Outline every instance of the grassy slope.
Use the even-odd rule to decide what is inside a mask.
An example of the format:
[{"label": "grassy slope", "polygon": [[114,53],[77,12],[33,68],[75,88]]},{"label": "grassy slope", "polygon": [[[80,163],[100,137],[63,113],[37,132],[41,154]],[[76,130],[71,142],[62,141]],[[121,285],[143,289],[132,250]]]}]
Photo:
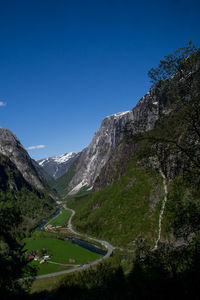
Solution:
[{"label": "grassy slope", "polygon": [[76,165],[77,165],[77,161],[76,159],[70,167],[68,171],[64,175],[60,177],[51,184],[52,188],[53,188],[62,196],[64,196],[69,192],[68,187],[69,184],[75,173]]},{"label": "grassy slope", "polygon": [[151,199],[155,193],[159,203],[163,196],[162,185],[162,181],[159,175],[152,171],[137,167],[136,168],[135,162],[131,161],[125,176],[123,176],[119,183],[115,184],[86,197],[78,198],[69,201],[68,206],[74,208],[76,212],[73,222],[75,228],[79,231],[87,232],[89,235],[93,235],[108,240],[115,245],[124,246],[128,244],[131,245],[134,240],[141,237],[148,237],[151,244],[155,242],[157,232],[158,216],[160,204],[154,206]]},{"label": "grassy slope", "polygon": [[[189,108],[190,104],[170,116],[164,117],[154,130],[145,133],[133,138],[133,143],[137,144],[137,151],[132,156],[125,174],[121,179],[114,184],[103,189],[91,195],[68,200],[68,206],[74,208],[76,212],[73,223],[77,230],[109,240],[112,244],[123,246],[129,244],[134,240],[141,237],[147,239],[149,243],[153,244],[157,236],[158,228],[158,214],[159,214],[163,197],[163,187],[162,180],[159,175],[147,168],[151,166],[150,157],[158,158],[159,162],[166,174],[170,173],[172,177],[169,183],[169,194],[163,217],[161,237],[173,241],[174,235],[187,233],[197,229],[200,216],[198,184],[193,184],[198,181],[190,165],[187,155],[180,151],[173,142],[169,144],[168,140],[176,141],[181,135],[182,139],[181,144],[184,148],[187,141],[187,136],[191,133],[187,130],[189,125],[185,123],[185,115]],[[117,169],[113,168],[113,178],[117,177]],[[180,174],[185,174],[179,179]]]},{"label": "grassy slope", "polygon": [[192,186],[184,177],[178,177],[172,181],[168,185],[168,198],[162,224],[162,236],[170,241],[176,238],[185,237],[190,236],[191,232],[198,232],[200,229],[200,204],[199,187]]},{"label": "grassy slope", "polygon": [[54,213],[56,204],[52,197],[54,196],[49,196],[50,190],[46,190],[42,191],[38,190],[33,186],[26,182],[22,175],[13,163],[6,157],[0,154],[0,172],[1,176],[0,185],[0,201],[1,205],[5,205],[9,204],[19,209],[20,213],[23,217],[23,222],[19,226],[21,231],[27,232],[37,226],[44,218],[48,217]]},{"label": "grassy slope", "polygon": [[62,210],[60,214],[48,222],[48,224],[50,224],[54,226],[62,226],[66,224],[67,220],[69,217],[71,213],[71,212],[66,210]]},{"label": "grassy slope", "polygon": [[31,288],[31,294],[36,293],[44,292],[45,291],[49,291],[49,292],[55,289],[61,280],[67,276],[65,275],[59,275],[61,276],[57,276],[48,278],[38,279],[34,280],[34,281]]}]

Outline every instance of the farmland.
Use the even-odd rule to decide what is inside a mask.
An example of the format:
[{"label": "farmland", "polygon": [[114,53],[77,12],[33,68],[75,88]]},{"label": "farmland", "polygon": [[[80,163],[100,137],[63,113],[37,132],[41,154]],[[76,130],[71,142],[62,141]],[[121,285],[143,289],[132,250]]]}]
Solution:
[{"label": "farmland", "polygon": [[54,218],[50,220],[47,224],[47,225],[51,224],[53,226],[64,226],[66,223],[71,213],[70,211],[66,210],[62,210],[59,215],[58,215]]},{"label": "farmland", "polygon": [[93,261],[103,256],[92,252],[71,243],[71,242],[55,238],[49,238],[48,235],[43,232],[43,237],[37,237],[37,235],[34,235],[30,238],[24,238],[25,245],[24,250],[28,253],[33,250],[37,251],[41,249],[46,249],[51,256],[45,264],[41,264],[37,261],[32,261],[31,264],[38,267],[38,275],[50,273],[59,271],[64,270],[71,266],[63,266],[66,264],[76,265],[80,265],[88,262]]}]

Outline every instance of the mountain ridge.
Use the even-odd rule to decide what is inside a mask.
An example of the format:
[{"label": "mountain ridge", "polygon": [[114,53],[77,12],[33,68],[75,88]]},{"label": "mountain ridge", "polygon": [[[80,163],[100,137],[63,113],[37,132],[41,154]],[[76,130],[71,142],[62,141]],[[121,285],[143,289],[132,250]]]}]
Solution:
[{"label": "mountain ridge", "polygon": [[56,179],[60,177],[66,173],[73,162],[76,159],[79,154],[79,153],[74,152],[70,152],[62,155],[56,156],[54,156],[38,160],[37,162],[52,178]]},{"label": "mountain ridge", "polygon": [[132,134],[145,131],[151,130],[154,126],[159,114],[159,107],[153,94],[151,91],[144,95],[132,110],[118,113],[105,117],[102,121],[100,129],[95,133],[91,142],[88,147],[81,152],[79,158],[74,175],[68,185],[69,195],[72,195],[78,192],[82,187],[87,186],[92,189],[95,181],[99,175],[102,169],[111,156],[117,144],[126,136],[127,132],[131,130]]},{"label": "mountain ridge", "polygon": [[35,164],[17,137],[8,129],[1,127],[0,128],[0,154],[7,156],[16,166],[18,170],[19,170],[26,181],[37,188],[43,190],[45,189],[45,185],[43,181],[43,179],[41,175],[36,169]]}]

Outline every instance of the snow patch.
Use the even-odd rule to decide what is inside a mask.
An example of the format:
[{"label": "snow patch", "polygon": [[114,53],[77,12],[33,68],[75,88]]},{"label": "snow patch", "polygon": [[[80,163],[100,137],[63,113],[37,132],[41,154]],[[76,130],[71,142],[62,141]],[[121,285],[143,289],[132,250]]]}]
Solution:
[{"label": "snow patch", "polygon": [[68,194],[68,195],[72,195],[78,192],[83,186],[87,185],[87,182],[84,180],[82,181],[71,190]]},{"label": "snow patch", "polygon": [[116,118],[120,118],[124,115],[130,113],[130,111],[124,111],[126,112],[121,112],[105,117],[108,118],[112,117]]},{"label": "snow patch", "polygon": [[42,165],[49,159],[45,159],[40,162],[39,163],[40,166],[44,166]]},{"label": "snow patch", "polygon": [[54,162],[58,164],[61,164],[66,162],[70,159],[76,156],[77,153],[75,152],[70,152],[59,156],[55,156],[48,158],[41,160],[43,161],[38,162],[40,166],[44,166],[45,163],[50,160],[50,161]]},{"label": "snow patch", "polygon": [[52,157],[52,160],[55,161],[55,162],[60,164],[61,163],[67,162],[68,160],[74,157],[77,153],[73,152],[69,152],[71,153],[62,154],[64,155]]},{"label": "snow patch", "polygon": [[89,191],[93,189],[93,186],[92,186],[88,188],[87,191]]}]

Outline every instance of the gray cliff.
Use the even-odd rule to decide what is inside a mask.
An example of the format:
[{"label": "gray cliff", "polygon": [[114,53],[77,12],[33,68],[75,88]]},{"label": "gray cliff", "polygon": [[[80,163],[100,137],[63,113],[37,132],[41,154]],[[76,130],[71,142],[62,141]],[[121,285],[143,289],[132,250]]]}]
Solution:
[{"label": "gray cliff", "polygon": [[38,173],[36,169],[32,160],[18,139],[10,130],[0,127],[0,153],[9,158],[11,162],[15,165],[22,175],[27,182],[32,185],[39,189],[44,189],[42,179]]},{"label": "gray cliff", "polygon": [[151,94],[151,92],[149,92],[141,99],[134,109],[129,111],[115,114],[107,117],[102,121],[101,128],[95,133],[91,143],[87,148],[83,150],[80,156],[79,161],[77,165],[75,175],[72,179],[69,186],[71,190],[70,194],[76,193],[82,187],[86,185],[89,187],[92,187],[95,181],[101,170],[111,156],[113,151],[118,143],[128,134],[132,134],[144,131],[150,130],[154,127],[155,123],[158,118],[159,104]]}]

